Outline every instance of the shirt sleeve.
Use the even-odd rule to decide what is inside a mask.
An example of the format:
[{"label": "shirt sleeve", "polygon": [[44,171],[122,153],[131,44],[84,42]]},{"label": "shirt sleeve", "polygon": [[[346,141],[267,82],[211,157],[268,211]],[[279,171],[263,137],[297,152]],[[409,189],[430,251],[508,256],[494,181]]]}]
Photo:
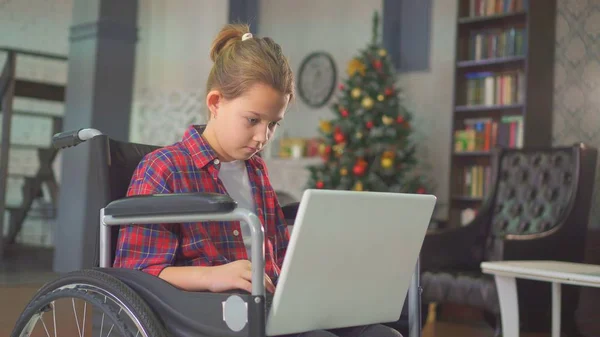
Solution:
[{"label": "shirt sleeve", "polygon": [[[179,245],[179,224],[161,224],[135,225],[121,226],[117,243],[114,267],[119,268],[125,268],[141,270],[155,276],[159,275],[164,268],[173,265]],[[138,166],[132,178],[127,195],[129,196],[155,194],[172,193],[172,166],[166,156],[157,156],[150,153]]]},{"label": "shirt sleeve", "polygon": [[283,212],[279,204],[278,200],[276,200],[276,232],[276,251],[274,252],[275,256],[275,262],[281,270],[283,262],[287,249],[289,242],[290,237],[289,233]]}]

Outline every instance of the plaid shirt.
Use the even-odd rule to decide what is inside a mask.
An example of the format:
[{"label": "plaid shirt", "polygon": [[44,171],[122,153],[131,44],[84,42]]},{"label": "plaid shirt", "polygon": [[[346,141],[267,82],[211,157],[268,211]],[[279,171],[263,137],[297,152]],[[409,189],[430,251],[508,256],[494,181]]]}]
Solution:
[{"label": "plaid shirt", "polygon": [[[239,221],[208,221],[195,223],[138,225],[123,226],[120,230],[114,267],[138,269],[157,276],[166,266],[213,266],[225,264],[240,259],[248,259],[247,253],[243,240]],[[155,151],[145,156],[134,173],[128,191],[128,196],[166,193],[211,192],[226,194],[226,189],[218,177],[220,163],[211,147],[201,136],[204,126],[190,126],[185,133],[182,141]],[[256,207],[255,212],[263,225],[265,234],[265,264],[266,272],[273,281],[277,283],[289,239],[289,235],[282,211],[269,180],[266,166],[262,158],[256,155],[245,162]]]}]

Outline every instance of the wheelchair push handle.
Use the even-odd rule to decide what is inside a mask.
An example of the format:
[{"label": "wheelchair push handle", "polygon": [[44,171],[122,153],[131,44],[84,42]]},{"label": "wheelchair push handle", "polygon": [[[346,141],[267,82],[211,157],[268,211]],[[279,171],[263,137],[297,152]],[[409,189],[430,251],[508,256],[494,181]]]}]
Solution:
[{"label": "wheelchair push handle", "polygon": [[55,134],[52,138],[52,143],[55,149],[62,149],[70,147],[75,146],[92,138],[98,135],[103,134],[98,130],[90,128],[67,131]]}]

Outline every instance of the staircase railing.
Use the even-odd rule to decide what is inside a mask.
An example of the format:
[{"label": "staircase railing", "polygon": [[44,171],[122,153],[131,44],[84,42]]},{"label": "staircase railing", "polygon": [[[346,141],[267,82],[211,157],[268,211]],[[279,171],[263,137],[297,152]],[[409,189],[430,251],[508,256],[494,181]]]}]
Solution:
[{"label": "staircase railing", "polygon": [[0,76],[0,107],[2,115],[1,125],[0,152],[0,262],[3,258],[5,249],[4,228],[4,221],[6,209],[7,187],[11,138],[11,127],[13,112],[13,103],[15,96],[21,94],[26,97],[32,97],[46,99],[48,98],[52,99],[58,95],[64,95],[64,89],[57,85],[51,85],[43,84],[32,81],[22,81],[21,86],[17,86],[16,68],[17,64],[17,55],[20,55],[58,61],[67,61],[67,57],[60,55],[35,51],[11,48],[0,47],[0,52],[6,53],[7,57]]}]

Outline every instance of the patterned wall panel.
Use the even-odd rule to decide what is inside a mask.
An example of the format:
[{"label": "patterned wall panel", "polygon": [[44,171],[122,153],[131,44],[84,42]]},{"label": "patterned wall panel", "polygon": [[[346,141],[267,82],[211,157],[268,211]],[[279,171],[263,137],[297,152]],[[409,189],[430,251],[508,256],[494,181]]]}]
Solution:
[{"label": "patterned wall panel", "polygon": [[[555,145],[568,145],[581,141],[600,149],[600,0],[558,0],[557,17],[555,79],[554,116],[553,132]],[[600,164],[595,181],[596,186],[590,225],[594,227],[600,227]]]},{"label": "patterned wall panel", "polygon": [[204,90],[176,90],[167,92],[152,90],[145,90],[136,97],[132,114],[132,118],[131,141],[156,145],[166,145],[180,140],[187,126],[191,124],[198,124],[206,122],[206,108],[204,100]]}]

